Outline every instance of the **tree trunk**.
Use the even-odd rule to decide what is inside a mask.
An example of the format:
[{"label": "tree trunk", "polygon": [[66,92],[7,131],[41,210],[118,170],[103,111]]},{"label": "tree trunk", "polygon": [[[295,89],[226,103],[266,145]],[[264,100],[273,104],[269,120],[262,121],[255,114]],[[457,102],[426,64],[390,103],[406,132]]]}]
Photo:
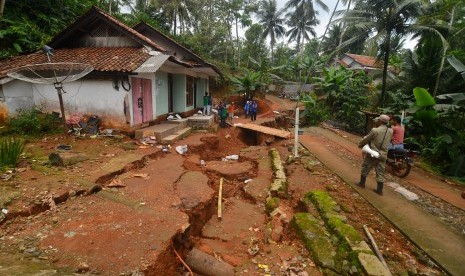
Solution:
[{"label": "tree trunk", "polygon": [[[339,58],[340,50],[339,46],[340,47],[342,43],[343,37],[346,31],[346,27],[344,21],[342,21],[342,29],[338,44],[337,49],[335,60],[338,60]],[[346,14],[350,9],[351,3],[351,0],[349,0],[348,5],[346,10]]]},{"label": "tree trunk", "polygon": [[54,153],[51,153],[49,156],[50,163],[53,165],[63,166],[67,166],[75,164],[89,159],[90,158],[85,155],[80,153],[70,152],[58,152]]},{"label": "tree trunk", "polygon": [[240,46],[238,32],[238,20],[237,16],[235,20],[236,28],[236,32],[237,48],[237,55],[238,57],[237,64],[238,69],[240,66],[241,57],[240,52]]},{"label": "tree trunk", "polygon": [[3,17],[4,9],[5,4],[6,0],[0,0],[0,18],[1,18]]},{"label": "tree trunk", "polygon": [[177,15],[175,11],[173,11],[173,33],[175,37],[177,33]]},{"label": "tree trunk", "polygon": [[380,102],[381,107],[384,107],[385,102],[386,86],[387,75],[390,51],[390,41],[391,37],[390,36],[391,32],[388,32],[387,35],[387,39],[385,47],[386,47],[385,52],[384,58],[383,71],[382,88]]},{"label": "tree trunk", "polygon": [[[436,95],[440,80],[440,77],[442,73],[445,61],[445,57],[447,52],[448,46],[444,44],[442,54],[440,65],[440,66],[436,79],[435,85],[432,96],[435,97]],[[453,6],[452,8],[450,21],[449,22],[449,28],[452,29],[454,18],[456,6]]]}]

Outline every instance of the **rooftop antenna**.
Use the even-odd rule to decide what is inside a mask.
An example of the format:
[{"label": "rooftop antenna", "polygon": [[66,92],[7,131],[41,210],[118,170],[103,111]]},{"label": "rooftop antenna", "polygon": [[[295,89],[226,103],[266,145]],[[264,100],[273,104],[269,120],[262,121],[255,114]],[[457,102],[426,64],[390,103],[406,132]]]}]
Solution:
[{"label": "rooftop antenna", "polygon": [[93,69],[92,65],[81,63],[72,63],[66,62],[52,63],[51,58],[53,55],[53,49],[47,45],[43,45],[42,50],[47,55],[47,63],[33,64],[20,67],[8,72],[7,75],[13,78],[32,83],[43,84],[53,84],[56,90],[58,95],[64,132],[67,136],[68,131],[65,114],[62,94],[65,93],[63,89],[63,83],[71,82],[77,80],[91,72]]}]

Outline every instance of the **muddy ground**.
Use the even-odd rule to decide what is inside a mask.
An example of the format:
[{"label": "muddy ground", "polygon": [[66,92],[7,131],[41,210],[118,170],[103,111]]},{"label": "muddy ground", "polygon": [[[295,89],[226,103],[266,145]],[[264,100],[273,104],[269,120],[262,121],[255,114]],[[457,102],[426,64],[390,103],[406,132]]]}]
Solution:
[{"label": "muddy ground", "polygon": [[[284,161],[292,154],[292,140],[276,140],[256,146],[257,140],[237,128],[231,127],[213,132],[192,134],[165,152],[156,145],[137,145],[130,137],[67,138],[60,136],[50,136],[28,142],[26,154],[10,180],[0,182],[2,208],[9,211],[0,224],[0,275],[70,275],[77,273],[108,275],[186,275],[187,269],[181,262],[193,247],[235,267],[235,275],[323,275],[321,271],[290,226],[289,221],[293,214],[299,211],[299,199],[307,192],[318,189],[327,191],[341,207],[350,224],[364,236],[363,225],[368,225],[394,275],[438,275],[443,273],[430,260],[355,191],[308,153],[297,160],[285,164],[289,187],[289,196],[284,202],[283,214],[279,222],[282,227],[268,235],[266,225],[273,220],[265,211],[266,187],[272,180],[272,170],[266,161],[270,148],[276,148]],[[67,167],[50,166],[47,156],[62,144],[72,145],[72,151],[85,154],[89,159]],[[273,125],[274,115],[272,111],[280,108],[264,100],[260,103],[265,111],[259,118],[259,122]],[[217,196],[221,177],[223,180],[223,220],[217,220]],[[177,145],[188,145],[188,154],[180,155],[173,149]],[[224,161],[225,156],[239,154],[239,160]]]}]

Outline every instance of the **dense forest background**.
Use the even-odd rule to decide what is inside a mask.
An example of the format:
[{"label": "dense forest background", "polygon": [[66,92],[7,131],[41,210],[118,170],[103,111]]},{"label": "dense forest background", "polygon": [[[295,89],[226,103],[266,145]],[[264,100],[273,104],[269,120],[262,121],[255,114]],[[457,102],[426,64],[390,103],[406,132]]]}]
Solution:
[{"label": "dense forest background", "polygon": [[[147,22],[221,68],[225,75],[221,82],[230,88],[231,93],[252,93],[265,91],[269,84],[282,84],[286,82],[312,83],[315,87],[314,92],[300,95],[307,107],[304,114],[309,124],[316,124],[323,120],[330,120],[351,131],[362,131],[365,118],[362,109],[399,115],[402,110],[407,112],[408,140],[421,148],[423,156],[441,172],[465,178],[465,0],[438,0],[434,1],[416,0],[340,0],[333,12],[320,0],[287,0],[283,9],[279,9],[276,0],[42,0],[0,0],[0,59],[35,51],[94,5],[130,26],[142,21]],[[346,53],[376,56],[383,68],[378,77],[331,66],[333,60]],[[315,29],[323,18],[333,18],[323,36],[317,37]],[[373,78],[382,78],[381,82],[373,82]]]}]

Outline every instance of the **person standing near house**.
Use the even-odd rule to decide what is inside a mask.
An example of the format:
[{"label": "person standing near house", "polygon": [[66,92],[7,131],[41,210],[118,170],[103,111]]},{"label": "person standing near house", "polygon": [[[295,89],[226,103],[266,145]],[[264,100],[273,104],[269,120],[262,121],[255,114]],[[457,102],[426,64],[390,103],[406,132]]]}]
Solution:
[{"label": "person standing near house", "polygon": [[234,102],[230,102],[232,103],[228,106],[228,114],[231,125],[233,122],[234,113],[235,109]]},{"label": "person standing near house", "polygon": [[250,101],[247,100],[244,106],[245,118],[248,118],[249,117]]},{"label": "person standing near house", "polygon": [[390,119],[388,115],[383,114],[375,119],[375,121],[379,127],[372,128],[368,134],[362,138],[358,145],[361,148],[368,144],[372,150],[379,152],[379,158],[372,157],[370,154],[365,154],[362,165],[360,181],[356,184],[364,189],[365,186],[366,178],[372,167],[375,167],[377,186],[373,191],[380,195],[383,195],[383,191],[385,167],[387,156],[387,149],[393,135],[393,130],[387,127],[387,125]]},{"label": "person standing near house", "polygon": [[210,96],[209,98],[208,92],[205,92],[204,96],[203,97],[203,115],[210,115],[209,106],[209,100]]},{"label": "person standing near house", "polygon": [[227,110],[223,102],[224,101],[220,101],[219,105],[218,106],[218,113],[220,120],[220,127],[226,127],[226,122]]},{"label": "person standing near house", "polygon": [[392,141],[389,145],[388,149],[404,149],[404,134],[405,132],[404,128],[401,124],[401,118],[398,116],[392,116],[390,121],[391,127],[393,131]]},{"label": "person standing near house", "polygon": [[254,100],[252,101],[251,102],[250,107],[248,108],[250,108],[249,112],[251,117],[251,120],[254,121],[256,120],[256,116],[258,111],[258,105],[256,101]]}]

